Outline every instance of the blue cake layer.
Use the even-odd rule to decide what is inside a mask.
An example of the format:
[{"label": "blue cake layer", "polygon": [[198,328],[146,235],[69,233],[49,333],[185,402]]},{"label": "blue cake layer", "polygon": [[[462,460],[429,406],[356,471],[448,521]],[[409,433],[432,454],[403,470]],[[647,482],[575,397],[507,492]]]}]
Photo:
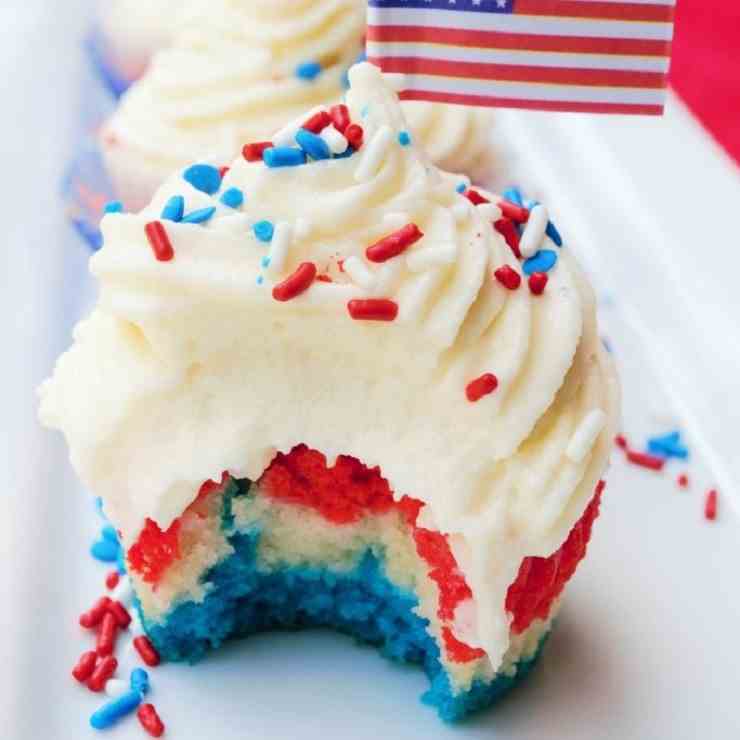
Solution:
[{"label": "blue cake layer", "polygon": [[288,566],[267,572],[258,569],[257,554],[260,530],[239,531],[234,529],[231,502],[233,496],[245,494],[249,487],[242,482],[240,488],[230,486],[225,496],[221,523],[235,552],[204,573],[202,581],[210,586],[203,602],[183,602],[172,609],[163,623],[152,623],[142,614],[142,622],[163,660],[195,662],[226,640],[268,630],[313,627],[331,627],[379,648],[390,659],[422,665],[431,682],[430,689],[421,697],[424,703],[435,707],[443,720],[455,721],[496,701],[531,670],[542,648],[530,659],[519,663],[515,676],[500,676],[489,682],[475,681],[468,691],[454,694],[440,659],[438,646],[426,631],[427,621],[413,612],[418,603],[415,595],[398,587],[386,577],[381,554],[368,549],[354,570],[339,572],[326,568]]}]

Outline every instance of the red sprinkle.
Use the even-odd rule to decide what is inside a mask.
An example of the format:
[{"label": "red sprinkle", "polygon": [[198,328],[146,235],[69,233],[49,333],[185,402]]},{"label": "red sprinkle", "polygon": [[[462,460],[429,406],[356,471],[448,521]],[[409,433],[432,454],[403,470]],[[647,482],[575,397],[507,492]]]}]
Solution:
[{"label": "red sprinkle", "polygon": [[515,290],[519,288],[521,284],[521,275],[508,265],[504,265],[496,270],[495,270],[494,275],[497,281],[501,283],[505,287],[510,290]]},{"label": "red sprinkle", "polygon": [[465,192],[465,197],[472,203],[477,206],[486,203],[490,203],[490,201],[479,193],[477,190],[470,189]]},{"label": "red sprinkle", "polygon": [[380,240],[366,249],[366,258],[372,262],[381,263],[399,255],[412,245],[422,238],[424,235],[416,224],[410,223]]},{"label": "red sprinkle", "polygon": [[347,305],[348,311],[351,317],[356,320],[391,321],[396,319],[398,312],[398,306],[393,300],[387,299],[354,299],[349,301]]},{"label": "red sprinkle", "polygon": [[118,571],[111,571],[106,575],[105,584],[108,589],[112,590],[118,585],[120,577]]},{"label": "red sprinkle", "polygon": [[154,667],[160,664],[160,657],[158,653],[147,636],[141,635],[133,639],[134,646],[146,665]]},{"label": "red sprinkle", "polygon": [[332,283],[333,281],[331,277],[327,274],[321,274],[316,277],[316,280],[320,282],[328,283]]},{"label": "red sprinkle", "polygon": [[536,272],[529,276],[528,285],[531,293],[535,295],[542,295],[544,292],[548,282],[548,273]]},{"label": "red sprinkle", "polygon": [[518,259],[522,257],[519,246],[520,244],[520,237],[515,225],[514,222],[507,218],[501,218],[494,223],[495,230],[503,236],[507,244]]},{"label": "red sprinkle", "polygon": [[118,666],[118,662],[116,658],[112,656],[107,656],[100,661],[95,668],[87,683],[88,688],[92,691],[97,692],[102,691],[108,679],[112,677]]},{"label": "red sprinkle", "polygon": [[161,737],[164,732],[165,727],[154,706],[150,702],[139,706],[137,712],[137,716],[141,725],[147,732],[151,736],[156,738]]},{"label": "red sprinkle", "polygon": [[319,134],[321,131],[332,123],[332,118],[327,111],[319,111],[313,115],[306,121],[305,121],[301,127],[315,134]]},{"label": "red sprinkle", "polygon": [[263,152],[274,145],[269,141],[260,142],[250,143],[245,145],[242,150],[242,154],[245,160],[249,162],[253,162],[262,161],[263,157]]},{"label": "red sprinkle", "polygon": [[712,489],[707,492],[704,509],[705,518],[710,521],[716,520],[717,514],[717,503],[718,495],[716,489]]},{"label": "red sprinkle", "polygon": [[89,679],[95,668],[97,661],[97,653],[94,651],[89,651],[82,654],[72,671],[72,675],[78,682],[83,683]]},{"label": "red sprinkle", "polygon": [[230,167],[228,166],[223,166],[219,168],[219,173],[222,180],[224,176],[230,171]]},{"label": "red sprinkle", "polygon": [[118,626],[122,629],[126,629],[131,622],[131,616],[127,610],[120,601],[112,601],[109,608],[109,611],[114,617]]},{"label": "red sprinkle", "polygon": [[95,603],[91,609],[84,613],[79,618],[79,624],[86,629],[90,629],[98,626],[109,608],[111,601],[109,597],[103,596]]},{"label": "red sprinkle", "polygon": [[683,473],[678,476],[677,481],[678,486],[682,488],[687,488],[689,484],[689,476],[685,473]]},{"label": "red sprinkle", "polygon": [[495,391],[498,386],[498,379],[493,373],[486,373],[472,381],[466,386],[466,397],[471,402],[476,402],[485,396]]},{"label": "red sprinkle", "polygon": [[272,295],[275,300],[283,302],[291,300],[306,291],[315,279],[318,270],[313,262],[304,262],[287,278],[273,288]]},{"label": "red sprinkle", "polygon": [[642,467],[653,470],[658,471],[662,470],[665,464],[665,460],[666,459],[649,454],[633,450],[627,450],[626,455],[629,462]]},{"label": "red sprinkle", "polygon": [[352,123],[345,128],[344,132],[343,132],[349,144],[356,150],[360,149],[362,147],[364,136],[363,128],[357,124]]},{"label": "red sprinkle", "polygon": [[347,128],[350,124],[350,115],[347,106],[343,104],[335,105],[330,108],[330,116],[335,129],[341,133],[344,133]]},{"label": "red sprinkle", "polygon": [[524,223],[528,221],[530,213],[529,210],[523,207],[502,198],[497,204],[501,211],[503,216],[517,223]]},{"label": "red sprinkle", "polygon": [[109,611],[103,617],[98,635],[96,647],[98,655],[102,657],[111,655],[113,653],[118,630],[118,623],[115,616]]},{"label": "red sprinkle", "polygon": [[627,449],[628,443],[627,438],[622,434],[618,434],[615,438],[615,443],[619,448],[623,449]]},{"label": "red sprinkle", "polygon": [[154,221],[146,224],[145,228],[145,232],[155,257],[159,261],[171,261],[174,257],[174,250],[164,225],[159,221]]}]

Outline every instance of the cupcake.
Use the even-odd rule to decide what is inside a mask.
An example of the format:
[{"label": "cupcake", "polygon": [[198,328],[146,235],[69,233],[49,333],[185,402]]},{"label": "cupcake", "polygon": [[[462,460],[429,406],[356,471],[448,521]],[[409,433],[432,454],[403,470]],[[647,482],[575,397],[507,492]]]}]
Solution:
[{"label": "cupcake", "polygon": [[160,187],[141,214],[108,214],[102,222],[104,245],[90,262],[100,287],[98,306],[75,330],[75,341],[41,390],[43,423],[65,432],[76,469],[119,531],[142,625],[162,659],[195,661],[231,638],[277,627],[330,626],[380,648],[387,657],[421,665],[431,681],[424,700],[450,722],[491,704],[527,673],[544,647],[568,580],[584,555],[599,505],[618,405],[617,381],[598,336],[591,289],[540,205],[530,211],[438,171],[414,142],[395,94],[376,67],[364,63],[351,69],[346,103],[306,112],[304,125],[276,143],[246,142],[245,153],[223,171],[204,161],[179,171]]},{"label": "cupcake", "polygon": [[[345,88],[347,68],[364,52],[365,0],[305,0],[299,3],[282,0],[269,3],[221,2],[215,4],[192,3],[188,13],[180,13],[174,45],[156,54],[146,75],[130,89],[101,134],[102,150],[118,198],[134,211],[145,205],[165,178],[194,159],[205,158],[217,165],[223,165],[237,155],[242,141],[266,139],[305,110],[337,101]],[[491,113],[487,110],[423,103],[408,103],[412,131],[419,135],[433,161],[453,171],[482,170],[490,161],[486,154],[491,141]]]}]

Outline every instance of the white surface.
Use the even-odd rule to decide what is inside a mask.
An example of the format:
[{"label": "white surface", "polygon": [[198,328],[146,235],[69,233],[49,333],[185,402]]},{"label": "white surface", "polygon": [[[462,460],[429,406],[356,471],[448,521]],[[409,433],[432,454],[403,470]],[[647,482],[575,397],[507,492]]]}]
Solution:
[{"label": "white surface", "polygon": [[[610,118],[514,116],[509,120],[515,146],[549,142],[536,166],[566,234],[577,233],[589,267],[618,297],[604,317],[624,376],[626,430],[636,441],[672,426],[671,414],[684,414],[692,452],[703,449],[712,468],[695,459],[689,467],[695,486],[683,493],[674,484],[677,465],[661,476],[616,463],[590,554],[572,584],[561,621],[533,678],[499,707],[461,728],[449,730],[415,700],[426,686],[420,671],[390,665],[373,652],[329,634],[258,637],[217,653],[196,669],[167,665],[153,671],[154,701],[176,740],[249,738],[477,738],[598,740],[730,740],[740,733],[736,708],[740,613],[738,521],[731,508],[738,458],[729,454],[738,419],[736,333],[730,323],[740,307],[727,266],[739,256],[727,234],[739,194],[736,177],[679,109],[674,109],[664,126]],[[0,8],[0,57],[7,74],[0,133],[5,178],[2,191],[6,228],[0,311],[4,344],[0,406],[4,412],[1,475],[7,513],[0,521],[0,635],[0,719],[0,737],[16,740],[78,740],[93,736],[86,719],[100,701],[73,684],[68,671],[89,641],[74,624],[78,614],[100,589],[104,570],[85,554],[97,527],[88,498],[80,495],[60,437],[41,431],[36,424],[34,387],[47,373],[84,301],[83,251],[64,223],[56,187],[73,142],[82,62],[77,47],[85,2],[30,0],[13,8]],[[720,520],[712,526],[701,520],[703,491],[721,477]],[[144,737],[133,718],[108,735],[115,739]],[[651,330],[659,330],[663,350],[647,355],[641,343]],[[650,206],[624,219],[625,208],[636,198]],[[697,200],[719,204],[710,220],[696,206]],[[667,279],[661,274],[664,262],[673,266]],[[628,268],[642,254],[636,276]],[[704,363],[713,369],[708,383]]]}]

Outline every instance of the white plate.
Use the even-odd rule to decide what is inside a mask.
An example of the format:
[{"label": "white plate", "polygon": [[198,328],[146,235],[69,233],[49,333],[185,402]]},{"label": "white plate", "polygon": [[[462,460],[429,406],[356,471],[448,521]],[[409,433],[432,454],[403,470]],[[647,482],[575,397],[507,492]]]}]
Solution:
[{"label": "white plate", "polygon": [[[256,637],[218,652],[197,667],[163,666],[152,671],[153,699],[168,727],[168,736],[179,740],[248,738],[303,739],[444,737],[570,740],[730,740],[740,733],[737,703],[740,609],[737,568],[740,563],[740,531],[733,503],[738,458],[729,456],[739,414],[731,380],[738,368],[730,335],[724,335],[722,315],[737,315],[738,303],[726,275],[715,275],[716,305],[706,304],[705,269],[690,267],[695,249],[712,256],[715,274],[732,259],[730,244],[711,234],[706,243],[668,244],[679,253],[672,278],[662,283],[653,271],[667,256],[640,261],[642,280],[620,268],[640,250],[630,229],[605,228],[604,199],[618,181],[620,197],[638,201],[655,180],[651,162],[678,160],[684,145],[694,161],[706,161],[709,181],[699,188],[662,174],[662,189],[672,184],[677,201],[716,187],[715,199],[728,198],[737,180],[679,111],[669,118],[664,135],[623,142],[615,120],[591,124],[584,117],[558,118],[548,132],[548,149],[566,152],[575,141],[585,163],[601,157],[596,185],[585,167],[578,179],[548,155],[539,162],[545,192],[566,231],[582,236],[581,250],[595,275],[617,297],[604,311],[605,331],[614,347],[624,382],[626,431],[636,442],[680,422],[695,457],[688,466],[694,486],[683,492],[675,485],[676,464],[661,476],[616,461],[588,557],[570,586],[563,615],[540,664],[529,680],[498,707],[459,728],[449,729],[416,700],[427,684],[419,670],[391,665],[371,650],[329,633]],[[63,65],[78,71],[80,61],[74,50],[82,4],[65,3],[65,11],[29,0],[30,27],[51,51],[10,92],[29,141],[45,141],[52,121],[61,143],[19,172],[4,196],[15,216],[4,251],[9,258],[0,303],[7,352],[1,378],[5,459],[0,469],[0,483],[7,492],[7,516],[0,521],[1,575],[0,652],[5,664],[0,676],[0,736],[16,740],[78,740],[96,736],[86,722],[101,700],[74,685],[68,671],[90,640],[76,625],[77,614],[100,592],[105,568],[92,562],[86,552],[99,524],[69,468],[61,439],[36,426],[33,388],[46,373],[86,300],[80,284],[83,250],[65,228],[53,189],[69,150],[63,133],[71,127],[74,86],[65,78]],[[652,200],[633,220],[651,223],[655,244],[673,240],[664,225],[679,216],[693,235],[703,219],[667,198]],[[720,520],[711,525],[702,519],[703,491],[721,481]],[[501,119],[524,138],[552,119],[512,115]],[[705,345],[720,359],[709,390],[684,380],[703,375]],[[119,739],[145,737],[132,717],[108,734]],[[629,169],[626,182],[602,160],[607,150]],[[23,37],[16,37],[14,65],[23,70]],[[655,347],[654,327],[660,327],[661,352],[645,351],[646,338]],[[36,87],[57,70],[58,88]],[[679,332],[670,328],[689,312],[694,316]],[[532,151],[512,130],[512,141],[529,155]],[[559,198],[559,178],[566,178],[568,199]],[[719,402],[706,405],[712,388],[722,391]],[[610,210],[623,213],[623,200],[608,201]],[[626,256],[594,252],[624,247]],[[0,142],[12,135],[5,122],[0,130]],[[70,36],[60,38],[63,20]]]}]

